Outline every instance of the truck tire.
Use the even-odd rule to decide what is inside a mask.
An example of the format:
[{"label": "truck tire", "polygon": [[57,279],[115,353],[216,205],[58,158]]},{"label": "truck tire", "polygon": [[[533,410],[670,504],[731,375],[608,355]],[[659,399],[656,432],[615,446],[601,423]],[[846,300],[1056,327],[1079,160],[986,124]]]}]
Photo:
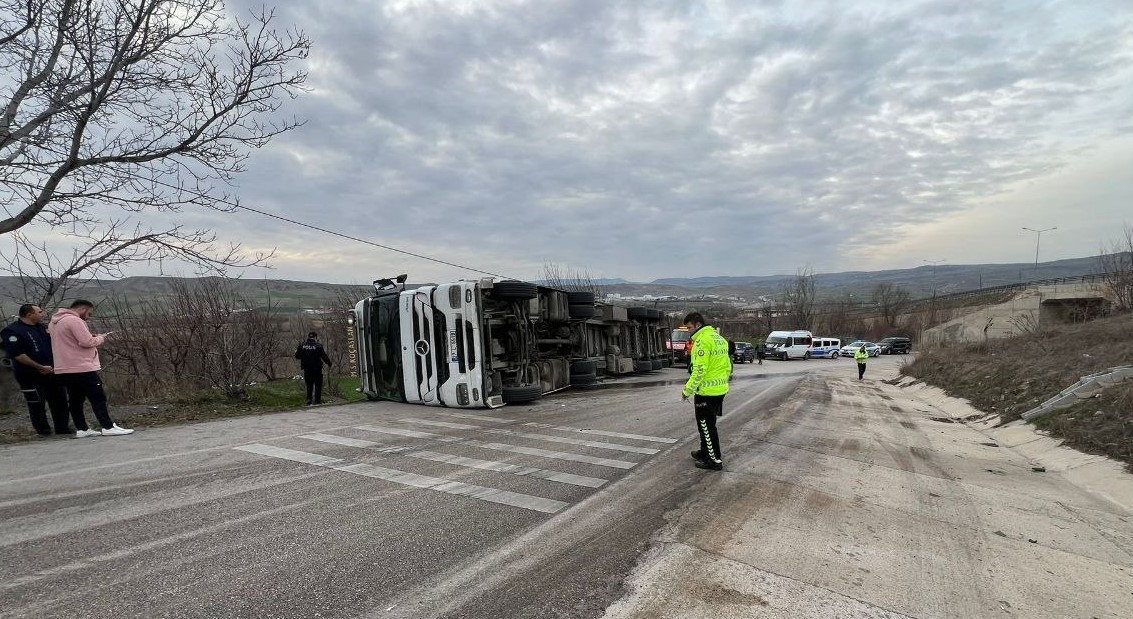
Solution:
[{"label": "truck tire", "polygon": [[642,307],[632,307],[627,309],[627,315],[630,320],[645,320],[650,319],[651,315],[650,309]]},{"label": "truck tire", "polygon": [[655,360],[651,360],[652,370],[658,370],[663,369],[664,366],[662,360],[658,359],[653,359]]},{"label": "truck tire", "polygon": [[591,386],[596,385],[598,381],[596,373],[592,373],[588,374],[570,374],[570,386]]},{"label": "truck tire", "polygon": [[664,317],[664,313],[660,310],[654,309],[649,309],[650,319],[659,321]]},{"label": "truck tire", "polygon": [[651,361],[647,360],[634,360],[634,371],[640,373],[645,372],[649,372],[653,370],[653,366]]},{"label": "truck tire", "polygon": [[490,295],[492,298],[502,300],[528,300],[536,298],[538,291],[536,284],[514,280],[506,280],[504,281],[496,282],[491,290]]},{"label": "truck tire", "polygon": [[502,399],[505,404],[517,404],[530,402],[541,398],[542,394],[541,387],[537,386],[525,386],[523,387],[504,387],[502,393]]},{"label": "truck tire", "polygon": [[575,361],[570,364],[570,375],[581,375],[596,374],[597,370],[597,364],[593,361],[583,360],[585,361]]},{"label": "truck tire", "polygon": [[593,305],[595,302],[595,296],[593,292],[583,291],[567,291],[568,303],[573,305],[576,304]]},{"label": "truck tire", "polygon": [[591,304],[581,304],[571,303],[569,306],[569,316],[572,318],[589,318],[594,317],[597,313],[596,308]]}]

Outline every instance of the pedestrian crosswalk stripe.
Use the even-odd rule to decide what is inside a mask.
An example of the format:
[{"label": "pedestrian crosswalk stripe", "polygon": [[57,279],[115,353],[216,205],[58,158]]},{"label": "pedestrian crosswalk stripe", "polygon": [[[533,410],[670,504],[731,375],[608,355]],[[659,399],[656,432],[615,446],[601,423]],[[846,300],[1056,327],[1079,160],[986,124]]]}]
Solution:
[{"label": "pedestrian crosswalk stripe", "polygon": [[320,433],[311,433],[313,434],[302,435],[298,437],[301,438],[348,446],[365,448],[381,446],[376,442],[337,436]]},{"label": "pedestrian crosswalk stripe", "polygon": [[595,488],[602,487],[608,480],[604,479],[500,462],[495,462],[446,454],[425,450],[414,450],[408,447],[383,447],[380,443],[319,433],[298,436],[300,438],[341,445],[366,448],[378,448],[379,451],[471,468],[507,473],[519,476],[529,476],[567,484]]},{"label": "pedestrian crosswalk stripe", "polygon": [[360,426],[354,426],[358,429],[371,432],[380,433],[413,438],[426,438],[448,442],[455,442],[461,440],[458,438],[448,438],[437,434],[404,429],[372,425],[362,425]]},{"label": "pedestrian crosswalk stripe", "polygon": [[428,438],[442,442],[459,443],[487,449],[532,455],[547,458],[586,463],[624,469],[632,468],[637,463],[618,460],[548,450],[530,447],[515,446],[498,443],[489,443],[458,437],[445,437],[435,434],[370,425],[355,426],[362,430],[380,433],[417,438]]},{"label": "pedestrian crosswalk stripe", "polygon": [[404,454],[413,457],[465,467],[508,473],[519,476],[529,476],[552,481],[574,485],[597,488],[605,484],[609,480],[532,467],[528,467],[507,463],[482,460],[471,458],[423,450],[409,452]]},{"label": "pedestrian crosswalk stripe", "polygon": [[441,492],[551,514],[556,513],[567,507],[569,503],[541,497],[410,473],[363,463],[357,463],[312,453],[260,444],[238,446],[234,449],[256,454],[333,469],[413,487]]},{"label": "pedestrian crosswalk stripe", "polygon": [[671,444],[677,443],[678,439],[645,435],[596,430],[587,428],[579,428],[567,426],[559,426],[548,424],[530,422],[522,424],[528,426],[549,429],[590,434],[615,438],[624,438]]},{"label": "pedestrian crosswalk stripe", "polygon": [[399,421],[407,423],[426,425],[451,429],[466,430],[477,430],[482,428],[481,426],[448,422],[429,420],[423,419],[406,418]]},{"label": "pedestrian crosswalk stripe", "polygon": [[436,414],[457,418],[471,419],[479,421],[497,424],[511,424],[516,422],[512,420],[499,419],[483,415],[464,413],[458,413],[437,411]]},{"label": "pedestrian crosswalk stripe", "polygon": [[484,429],[480,431],[487,433],[535,439],[543,441],[556,442],[620,451],[652,455],[657,453],[661,450],[655,449],[624,445],[599,441],[591,441],[534,433],[529,433],[499,429]]},{"label": "pedestrian crosswalk stripe", "polygon": [[564,452],[554,451],[531,447],[517,446],[495,443],[488,443],[472,440],[463,440],[462,444],[485,449],[530,455],[546,458],[577,462],[629,470],[638,463]]}]

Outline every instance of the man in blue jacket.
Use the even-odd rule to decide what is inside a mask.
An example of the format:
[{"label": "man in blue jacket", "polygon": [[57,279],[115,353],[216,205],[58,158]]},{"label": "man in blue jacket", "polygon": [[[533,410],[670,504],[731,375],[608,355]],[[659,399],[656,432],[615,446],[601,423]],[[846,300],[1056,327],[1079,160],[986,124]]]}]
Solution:
[{"label": "man in blue jacket", "polygon": [[71,434],[67,397],[64,389],[54,372],[54,363],[50,338],[46,328],[42,323],[44,312],[38,305],[26,304],[20,307],[18,319],[0,331],[0,343],[13,363],[14,376],[27,403],[32,425],[38,434],[45,437],[52,435],[52,427],[47,421],[46,408],[49,404],[56,435]]}]

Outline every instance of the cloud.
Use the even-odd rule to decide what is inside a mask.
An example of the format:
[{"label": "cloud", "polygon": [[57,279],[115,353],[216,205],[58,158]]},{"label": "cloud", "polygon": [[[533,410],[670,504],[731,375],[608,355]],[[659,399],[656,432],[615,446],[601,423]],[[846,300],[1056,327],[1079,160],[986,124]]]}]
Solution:
[{"label": "cloud", "polygon": [[[1022,185],[1086,173],[1093,153],[1120,143],[1133,127],[1133,8],[1124,2],[809,2],[611,3],[599,1],[387,2],[319,2],[296,0],[279,6],[279,18],[306,31],[315,44],[307,67],[311,92],[285,107],[308,122],[255,154],[238,190],[249,206],[477,269],[533,279],[545,261],[587,270],[593,275],[643,280],[676,276],[792,273],[805,264],[822,271],[919,266],[944,251],[951,261],[1018,261],[1018,243],[1004,243],[1000,228],[1016,229],[1035,208],[1057,223],[1080,215],[1081,209],[1033,195],[1025,202],[1008,200]],[[222,236],[254,246],[278,246],[277,274],[318,280],[367,281],[385,273],[409,271],[414,279],[440,279],[477,273],[307,231],[248,213],[213,218]],[[1051,258],[1090,255],[1127,206],[1128,187],[1093,192],[1098,227],[1083,227]],[[929,252],[924,240],[965,220],[980,223]],[[321,251],[333,253],[334,260],[310,260]]]}]

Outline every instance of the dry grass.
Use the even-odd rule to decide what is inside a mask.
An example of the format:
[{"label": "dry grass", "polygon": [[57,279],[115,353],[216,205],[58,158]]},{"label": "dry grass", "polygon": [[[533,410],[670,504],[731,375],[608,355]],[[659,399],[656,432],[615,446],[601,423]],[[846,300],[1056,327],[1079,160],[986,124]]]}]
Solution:
[{"label": "dry grass", "polygon": [[[978,409],[999,414],[1003,423],[1017,419],[1024,413],[1076,382],[1083,376],[1115,366],[1133,364],[1133,312],[1081,324],[1048,326],[1018,337],[975,344],[954,344],[924,351],[902,371],[941,388],[951,395],[967,399]],[[1097,397],[1052,414],[1040,422],[1040,426],[1082,451],[1104,454],[1133,464],[1133,384],[1109,388]]]}]

